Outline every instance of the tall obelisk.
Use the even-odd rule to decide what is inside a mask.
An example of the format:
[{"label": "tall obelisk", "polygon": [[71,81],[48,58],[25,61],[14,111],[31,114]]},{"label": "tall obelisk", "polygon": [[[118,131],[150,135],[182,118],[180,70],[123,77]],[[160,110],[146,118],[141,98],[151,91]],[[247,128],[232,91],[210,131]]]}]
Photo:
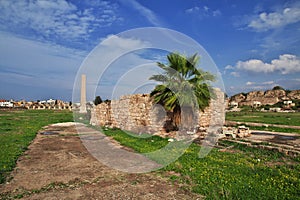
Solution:
[{"label": "tall obelisk", "polygon": [[87,113],[86,106],[86,75],[84,74],[82,74],[81,79],[81,96],[80,107],[80,111],[78,112],[83,113]]}]

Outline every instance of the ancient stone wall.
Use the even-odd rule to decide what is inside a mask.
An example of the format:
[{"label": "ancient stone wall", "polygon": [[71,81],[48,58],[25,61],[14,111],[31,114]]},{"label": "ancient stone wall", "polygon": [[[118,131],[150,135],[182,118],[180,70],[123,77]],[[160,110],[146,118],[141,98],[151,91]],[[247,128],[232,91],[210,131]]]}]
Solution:
[{"label": "ancient stone wall", "polygon": [[[104,102],[94,107],[91,113],[91,118],[90,122],[92,125],[96,125],[114,127],[120,128],[124,130],[128,130],[132,131],[136,133],[153,133],[164,132],[169,129],[168,125],[168,121],[172,121],[171,120],[172,113],[166,112],[162,106],[152,102],[149,94],[136,94],[130,95],[123,96],[118,100],[113,100],[110,102]],[[223,125],[225,121],[225,106],[224,93],[219,90],[215,90],[217,98],[211,101],[210,106],[206,108],[204,112],[199,112],[198,123],[194,127],[207,127],[213,124]]]},{"label": "ancient stone wall", "polygon": [[199,117],[198,126],[201,127],[206,127],[210,126],[223,125],[225,122],[225,111],[226,103],[224,95],[225,94],[218,89],[213,90],[215,91],[216,98],[211,100],[210,105],[210,106],[205,109],[204,112],[199,111]]}]

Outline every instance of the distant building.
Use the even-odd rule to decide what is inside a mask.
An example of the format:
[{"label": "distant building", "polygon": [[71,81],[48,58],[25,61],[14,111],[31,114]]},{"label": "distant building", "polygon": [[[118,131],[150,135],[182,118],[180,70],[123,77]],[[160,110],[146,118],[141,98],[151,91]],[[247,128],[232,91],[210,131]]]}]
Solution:
[{"label": "distant building", "polygon": [[50,99],[45,102],[51,105],[55,105],[56,100]]},{"label": "distant building", "polygon": [[229,103],[230,107],[238,107],[238,103],[234,101],[232,101]]},{"label": "distant building", "polygon": [[273,107],[275,108],[271,108],[268,110],[275,112],[280,112],[282,109],[278,107]]},{"label": "distant building", "polygon": [[229,103],[229,109],[226,111],[231,112],[239,112],[241,109],[237,107],[239,106],[237,102],[233,101],[232,101],[230,102]]},{"label": "distant building", "polygon": [[72,104],[71,106],[70,102],[65,102],[61,100],[57,100],[49,99],[47,100],[43,100],[35,102],[27,102],[25,106],[28,109],[34,109],[42,110],[46,109],[59,110],[72,110]]},{"label": "distant building", "polygon": [[5,100],[0,100],[0,107],[14,107],[14,106],[13,102]]},{"label": "distant building", "polygon": [[253,107],[260,107],[261,106],[261,102],[259,101],[253,101]]},{"label": "distant building", "polygon": [[285,105],[290,106],[294,103],[290,100],[287,100],[282,103]]}]

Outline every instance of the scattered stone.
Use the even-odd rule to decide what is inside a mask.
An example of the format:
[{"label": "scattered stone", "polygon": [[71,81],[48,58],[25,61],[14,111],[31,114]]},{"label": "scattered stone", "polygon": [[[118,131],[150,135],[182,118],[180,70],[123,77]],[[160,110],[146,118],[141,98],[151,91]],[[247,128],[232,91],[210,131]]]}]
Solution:
[{"label": "scattered stone", "polygon": [[248,127],[243,126],[239,126],[237,130],[237,135],[236,133],[237,137],[241,138],[248,137],[251,135],[251,132]]},{"label": "scattered stone", "polygon": [[225,127],[225,125],[222,129],[222,133],[219,137],[223,138],[225,134],[226,137],[237,138],[237,137],[242,138],[251,136],[251,132],[248,127],[242,126],[238,126],[238,128],[232,127]]}]

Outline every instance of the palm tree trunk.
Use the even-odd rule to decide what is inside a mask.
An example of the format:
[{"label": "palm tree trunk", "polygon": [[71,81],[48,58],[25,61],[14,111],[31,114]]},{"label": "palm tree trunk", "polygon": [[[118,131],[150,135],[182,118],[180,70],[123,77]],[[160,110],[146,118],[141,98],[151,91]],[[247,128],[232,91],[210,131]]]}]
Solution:
[{"label": "palm tree trunk", "polygon": [[172,118],[173,124],[176,130],[178,130],[179,127],[181,123],[181,110],[179,106],[176,106],[173,111],[173,115]]},{"label": "palm tree trunk", "polygon": [[194,129],[196,121],[196,118],[195,113],[192,107],[190,106],[186,106],[182,108],[181,113],[181,125],[184,130],[191,131]]}]

